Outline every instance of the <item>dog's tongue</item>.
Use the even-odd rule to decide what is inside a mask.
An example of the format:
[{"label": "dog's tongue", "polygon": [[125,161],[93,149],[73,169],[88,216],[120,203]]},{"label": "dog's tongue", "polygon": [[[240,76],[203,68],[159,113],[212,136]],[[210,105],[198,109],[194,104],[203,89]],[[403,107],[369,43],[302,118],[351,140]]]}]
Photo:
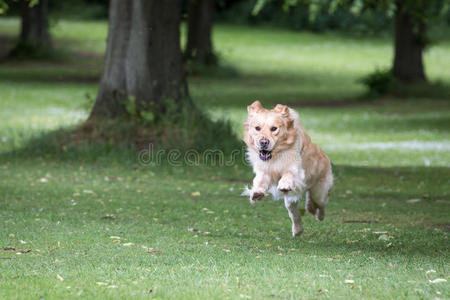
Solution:
[{"label": "dog's tongue", "polygon": [[272,155],[270,151],[263,150],[259,152],[259,156],[261,160],[266,161],[270,159],[271,159]]}]

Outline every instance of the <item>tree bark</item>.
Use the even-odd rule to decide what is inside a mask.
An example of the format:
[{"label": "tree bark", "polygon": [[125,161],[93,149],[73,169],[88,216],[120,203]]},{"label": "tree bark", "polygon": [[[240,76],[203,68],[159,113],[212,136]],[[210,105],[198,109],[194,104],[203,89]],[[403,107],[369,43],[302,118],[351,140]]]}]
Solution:
[{"label": "tree bark", "polygon": [[398,0],[396,2],[397,6],[395,16],[395,51],[393,67],[393,75],[399,80],[404,83],[421,82],[425,82],[426,80],[423,63],[423,52],[425,44],[425,35],[426,27],[424,23],[413,15],[413,13],[408,9],[406,0]]},{"label": "tree bark", "polygon": [[212,30],[215,7],[215,0],[190,0],[188,11],[188,32],[187,43],[185,53],[185,59],[195,61],[202,64],[210,64],[215,62],[215,56],[213,50],[212,37]]},{"label": "tree bark", "polygon": [[137,111],[151,111],[157,116],[165,112],[167,99],[173,100],[178,108],[190,101],[182,63],[182,57],[180,47],[180,34],[181,0],[135,0],[131,1],[117,0],[110,0],[108,39],[104,71],[101,81],[96,101],[90,115],[90,119],[97,118],[114,118],[127,116],[126,103],[134,98]]},{"label": "tree bark", "polygon": [[51,48],[52,46],[52,42],[51,37],[49,32],[48,15],[48,0],[39,0],[38,4],[33,5],[35,6],[30,7],[30,0],[26,0],[22,2],[21,32],[20,35],[19,44],[25,45],[29,47],[42,48],[40,47]]}]

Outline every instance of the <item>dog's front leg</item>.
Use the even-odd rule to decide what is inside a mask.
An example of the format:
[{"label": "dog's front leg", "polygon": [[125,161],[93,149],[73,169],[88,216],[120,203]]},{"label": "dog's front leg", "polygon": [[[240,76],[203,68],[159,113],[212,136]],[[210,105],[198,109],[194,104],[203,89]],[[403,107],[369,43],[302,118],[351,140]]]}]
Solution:
[{"label": "dog's front leg", "polygon": [[298,201],[299,197],[297,196],[290,196],[286,195],[284,198],[285,202],[285,205],[288,211],[289,216],[292,222],[292,233],[294,237],[300,235],[303,231],[301,216],[300,212],[298,208]]},{"label": "dog's front leg", "polygon": [[260,201],[266,194],[270,184],[270,176],[266,174],[257,174],[254,179],[253,182],[253,186],[251,192],[250,199],[252,203],[256,201]]},{"label": "dog's front leg", "polygon": [[285,194],[295,190],[296,188],[293,175],[291,172],[288,172],[284,173],[278,183],[277,189],[281,192]]}]

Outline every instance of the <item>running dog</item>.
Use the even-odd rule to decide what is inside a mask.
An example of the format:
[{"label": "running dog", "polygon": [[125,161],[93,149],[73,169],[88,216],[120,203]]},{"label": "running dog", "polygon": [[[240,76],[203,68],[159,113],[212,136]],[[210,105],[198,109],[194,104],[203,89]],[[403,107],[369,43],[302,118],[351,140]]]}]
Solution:
[{"label": "running dog", "polygon": [[302,195],[306,193],[306,203],[305,207],[308,212],[314,215],[317,220],[322,221],[325,215],[325,207],[328,202],[329,193],[333,183],[333,179],[330,161],[323,151],[315,144],[311,140],[299,122],[299,116],[294,110],[284,105],[278,104],[271,110],[264,109],[259,101],[255,101],[248,108],[248,117],[244,124],[244,140],[247,145],[247,152],[248,158],[252,165],[255,176],[251,190],[247,188],[244,194],[250,196],[250,202],[259,201],[270,192],[276,200],[284,197],[285,205],[292,223],[292,236],[299,236],[303,231],[300,212],[298,208],[298,202]]}]

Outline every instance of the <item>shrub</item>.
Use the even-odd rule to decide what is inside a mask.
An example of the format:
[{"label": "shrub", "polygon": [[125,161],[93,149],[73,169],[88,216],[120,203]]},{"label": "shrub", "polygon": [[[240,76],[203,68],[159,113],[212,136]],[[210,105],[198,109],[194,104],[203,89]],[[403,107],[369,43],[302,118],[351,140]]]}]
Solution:
[{"label": "shrub", "polygon": [[397,80],[394,76],[391,69],[387,69],[381,70],[379,69],[374,72],[367,75],[361,78],[360,81],[362,83],[368,88],[369,94],[374,95],[383,95],[391,92],[395,90],[399,85]]}]

